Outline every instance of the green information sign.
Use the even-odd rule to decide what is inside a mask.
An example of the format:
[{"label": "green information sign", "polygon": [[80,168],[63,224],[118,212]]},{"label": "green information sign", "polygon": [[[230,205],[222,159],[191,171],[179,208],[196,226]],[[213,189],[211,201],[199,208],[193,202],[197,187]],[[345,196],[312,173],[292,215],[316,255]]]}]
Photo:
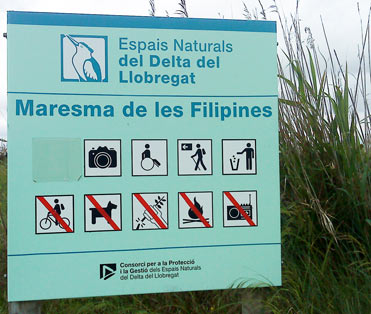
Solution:
[{"label": "green information sign", "polygon": [[276,26],[275,22],[89,15],[21,12],[8,12],[8,137],[9,143],[8,228],[8,296],[11,301],[214,289],[253,285],[281,285],[277,89],[276,68]]}]

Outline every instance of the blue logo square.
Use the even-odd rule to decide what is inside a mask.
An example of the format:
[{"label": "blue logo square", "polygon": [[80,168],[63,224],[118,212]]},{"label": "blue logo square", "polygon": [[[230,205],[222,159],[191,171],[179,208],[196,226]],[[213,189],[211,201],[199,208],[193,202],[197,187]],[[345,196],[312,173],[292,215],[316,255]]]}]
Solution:
[{"label": "blue logo square", "polygon": [[108,82],[108,58],[107,51],[108,41],[107,36],[79,35],[61,34],[61,81],[88,82]]}]

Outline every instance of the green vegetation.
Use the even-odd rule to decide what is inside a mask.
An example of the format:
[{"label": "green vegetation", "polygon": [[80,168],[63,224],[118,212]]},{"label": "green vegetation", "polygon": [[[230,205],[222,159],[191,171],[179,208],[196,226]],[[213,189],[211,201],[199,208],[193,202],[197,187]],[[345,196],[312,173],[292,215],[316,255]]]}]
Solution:
[{"label": "green vegetation", "polygon": [[[368,20],[360,45],[359,69],[354,87],[349,87],[347,66],[341,66],[336,54],[328,46],[326,58],[314,46],[310,32],[307,28],[309,43],[305,45],[299,18],[296,14],[288,24],[284,17],[279,16],[285,41],[278,58],[280,93],[280,155],[282,226],[283,287],[234,290],[193,292],[51,301],[44,302],[43,313],[237,313],[241,305],[241,294],[248,294],[247,300],[261,299],[261,313],[369,313],[371,298],[370,228],[371,192],[371,117],[367,97],[367,85],[371,83],[370,29]],[[0,274],[6,274],[6,158],[2,157],[0,162]],[[0,311],[6,313],[6,278],[0,277]],[[187,16],[185,1],[181,1],[180,15]],[[259,14],[255,11],[254,16],[266,17],[265,9]],[[249,10],[245,6],[245,16],[251,18]]]},{"label": "green vegetation", "polygon": [[[268,303],[271,310],[278,313],[291,309],[295,312],[312,313],[367,313],[370,307],[371,285],[370,240],[371,178],[370,126],[371,118],[366,96],[366,89],[370,66],[370,46],[369,20],[362,41],[357,80],[353,89],[349,89],[347,66],[343,67],[338,63],[337,55],[328,48],[328,67],[324,66],[319,57],[320,53],[315,49],[309,29],[309,47],[303,47],[299,19],[295,17],[292,24],[294,40],[288,38],[289,30],[283,26],[285,45],[284,53],[290,66],[286,72],[279,59],[280,97],[280,143],[283,259],[283,288],[273,289],[276,293],[269,297]],[[365,118],[360,117],[362,110]]]}]

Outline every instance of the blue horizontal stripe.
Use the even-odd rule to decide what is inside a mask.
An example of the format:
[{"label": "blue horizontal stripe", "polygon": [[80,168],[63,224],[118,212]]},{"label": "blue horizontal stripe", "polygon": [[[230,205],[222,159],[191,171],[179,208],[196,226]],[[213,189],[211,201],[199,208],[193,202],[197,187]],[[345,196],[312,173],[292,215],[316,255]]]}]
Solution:
[{"label": "blue horizontal stripe", "polygon": [[31,256],[50,255],[73,254],[99,253],[107,253],[124,252],[143,251],[156,250],[187,249],[210,248],[234,247],[249,246],[258,246],[277,245],[281,245],[281,243],[255,243],[251,244],[235,244],[215,245],[193,246],[188,246],[168,247],[146,248],[131,249],[111,250],[106,250],[86,251],[82,251],[60,252],[42,252],[34,253],[12,254],[8,254],[8,257]]},{"label": "blue horizontal stripe", "polygon": [[112,15],[78,14],[56,13],[29,12],[19,11],[8,11],[8,24],[39,25],[70,26],[99,27],[131,28],[164,29],[204,30],[231,31],[263,32],[272,33],[276,33],[276,21],[239,20],[219,19],[183,18],[157,17],[124,16]]},{"label": "blue horizontal stripe", "polygon": [[105,94],[83,93],[56,93],[49,92],[51,93],[41,92],[24,92],[8,91],[8,94],[15,94],[38,95],[50,95],[73,96],[95,96],[118,97],[158,97],[169,98],[174,97],[174,98],[178,97],[185,98],[205,97],[214,98],[271,98],[278,97],[278,94],[268,95],[181,95],[177,94],[177,95],[153,94]]}]

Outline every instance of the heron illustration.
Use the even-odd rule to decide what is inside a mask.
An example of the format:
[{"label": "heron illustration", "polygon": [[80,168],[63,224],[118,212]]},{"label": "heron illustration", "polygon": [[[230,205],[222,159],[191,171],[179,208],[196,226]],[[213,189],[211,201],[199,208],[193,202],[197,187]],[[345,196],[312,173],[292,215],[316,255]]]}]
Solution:
[{"label": "heron illustration", "polygon": [[75,52],[72,58],[72,64],[75,70],[79,77],[79,81],[88,82],[102,82],[102,76],[100,66],[96,59],[92,55],[94,51],[91,47],[84,42],[79,42],[73,38],[69,35],[65,35],[72,43],[75,47]]}]

